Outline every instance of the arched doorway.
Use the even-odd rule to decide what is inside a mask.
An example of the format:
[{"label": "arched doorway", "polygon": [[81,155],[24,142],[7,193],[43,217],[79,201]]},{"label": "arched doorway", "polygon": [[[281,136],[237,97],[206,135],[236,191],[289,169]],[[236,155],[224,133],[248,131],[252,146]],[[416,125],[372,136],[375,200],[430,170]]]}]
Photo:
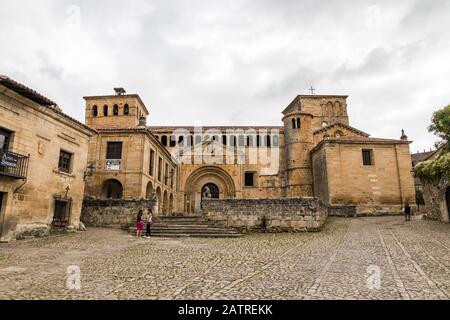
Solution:
[{"label": "arched doorway", "polygon": [[156,192],[156,196],[157,206],[156,210],[159,215],[162,211],[162,196],[160,187],[157,187]]},{"label": "arched doorway", "polygon": [[153,185],[151,181],[149,182],[148,182],[146,190],[146,199],[151,199],[153,195]]},{"label": "arched doorway", "polygon": [[104,181],[104,182],[102,186],[101,197],[103,199],[121,199],[123,196],[123,187],[120,181],[119,181],[115,179],[111,179]]},{"label": "arched doorway", "polygon": [[446,189],[446,197],[447,213],[447,221],[449,221],[450,223],[450,187],[449,185]]},{"label": "arched doorway", "polygon": [[219,199],[220,192],[218,186],[212,183],[207,183],[209,184],[204,185],[202,189],[201,196],[202,194],[202,199],[206,197],[208,198],[215,199]]},{"label": "arched doorway", "polygon": [[169,201],[169,213],[173,213],[174,211],[174,199],[173,194],[170,194]]},{"label": "arched doorway", "polygon": [[235,197],[235,184],[232,177],[224,170],[218,167],[212,166],[205,166],[196,170],[188,177],[184,186],[184,210],[186,214],[201,213],[202,209],[201,204],[203,194],[206,186],[211,186],[210,190],[212,195],[214,192],[214,197],[222,199]]},{"label": "arched doorway", "polygon": [[167,191],[164,191],[163,200],[162,212],[163,214],[167,214],[168,212],[169,207],[168,202],[169,204],[168,199],[168,195]]}]

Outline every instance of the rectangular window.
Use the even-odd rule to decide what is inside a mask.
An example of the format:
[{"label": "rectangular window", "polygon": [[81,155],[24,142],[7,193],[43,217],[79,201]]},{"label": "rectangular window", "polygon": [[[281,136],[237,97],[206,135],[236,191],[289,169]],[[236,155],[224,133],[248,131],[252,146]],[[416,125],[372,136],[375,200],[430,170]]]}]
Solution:
[{"label": "rectangular window", "polygon": [[112,159],[117,160],[122,159],[122,142],[107,142],[107,146],[106,159]]},{"label": "rectangular window", "polygon": [[54,206],[54,210],[53,225],[59,227],[64,227],[68,225],[70,220],[70,218],[71,200],[65,199],[55,199]]},{"label": "rectangular window", "polygon": [[255,173],[253,172],[245,172],[245,187],[253,187],[254,185],[254,177]]},{"label": "rectangular window", "polygon": [[149,162],[150,160],[149,167],[149,175],[153,177],[154,173],[154,168],[155,154],[154,150],[151,150],[150,153],[150,158]]},{"label": "rectangular window", "polygon": [[12,134],[8,131],[7,131],[0,129],[0,150],[8,150],[9,148],[9,143],[11,135]]},{"label": "rectangular window", "polygon": [[363,149],[362,151],[363,165],[365,166],[369,166],[373,165],[373,150],[369,149]]},{"label": "rectangular window", "polygon": [[72,154],[68,152],[61,150],[60,151],[58,167],[59,171],[63,172],[70,173],[71,169],[72,158]]},{"label": "rectangular window", "polygon": [[158,178],[157,176],[158,181],[161,181],[162,169],[162,160],[160,157],[158,160]]}]

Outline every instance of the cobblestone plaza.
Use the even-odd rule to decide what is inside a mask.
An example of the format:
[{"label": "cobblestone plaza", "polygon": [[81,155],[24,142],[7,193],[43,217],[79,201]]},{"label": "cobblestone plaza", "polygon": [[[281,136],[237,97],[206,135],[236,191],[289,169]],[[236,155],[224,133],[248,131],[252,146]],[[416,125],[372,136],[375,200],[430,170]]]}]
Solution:
[{"label": "cobblestone plaza", "polygon": [[[189,238],[172,239],[168,238],[137,239],[119,230],[91,228],[87,231],[44,238],[34,238],[0,245],[0,299],[360,299],[450,299],[450,224],[418,220],[404,222],[401,216],[390,217],[350,218],[329,218],[321,232],[294,234],[254,234],[235,239]],[[68,290],[67,285],[67,267],[79,265],[81,286],[80,290]]]}]

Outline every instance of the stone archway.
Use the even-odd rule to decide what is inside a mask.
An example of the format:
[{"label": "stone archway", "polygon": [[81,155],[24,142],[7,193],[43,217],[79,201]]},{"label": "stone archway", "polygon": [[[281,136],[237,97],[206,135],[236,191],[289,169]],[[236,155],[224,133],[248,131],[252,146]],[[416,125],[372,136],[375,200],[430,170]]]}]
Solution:
[{"label": "stone archway", "polygon": [[167,191],[164,191],[163,197],[162,208],[162,213],[164,214],[168,214],[169,206],[168,194]]},{"label": "stone archway", "polygon": [[157,203],[156,210],[157,214],[160,214],[162,211],[162,195],[160,187],[157,187],[156,192],[156,197]]},{"label": "stone archway", "polygon": [[184,198],[184,210],[186,214],[201,213],[202,192],[205,186],[209,184],[216,186],[218,190],[218,198],[222,199],[235,197],[235,185],[231,176],[224,170],[218,167],[212,166],[206,166],[198,169],[191,173],[187,179],[184,188],[185,197]]},{"label": "stone archway", "polygon": [[153,195],[153,185],[151,181],[149,181],[146,188],[146,199],[151,199]]},{"label": "stone archway", "polygon": [[109,179],[104,181],[102,185],[101,196],[102,199],[121,199],[123,196],[123,188],[122,184],[119,180],[113,179]]},{"label": "stone archway", "polygon": [[174,211],[174,199],[173,194],[170,194],[169,201],[169,213],[173,213]]}]

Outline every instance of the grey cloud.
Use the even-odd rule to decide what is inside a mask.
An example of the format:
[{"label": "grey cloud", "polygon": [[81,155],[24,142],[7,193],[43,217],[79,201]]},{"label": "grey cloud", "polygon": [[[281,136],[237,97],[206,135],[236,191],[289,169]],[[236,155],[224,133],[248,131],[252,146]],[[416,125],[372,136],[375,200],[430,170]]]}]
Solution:
[{"label": "grey cloud", "polygon": [[[128,91],[141,94],[151,113],[149,123],[156,125],[190,125],[199,120],[205,124],[250,125],[280,124],[282,110],[298,93],[306,93],[311,84],[322,94],[349,94],[349,108],[352,124],[377,136],[397,138],[403,126],[415,143],[411,149],[422,149],[432,145],[434,138],[425,131],[432,111],[450,101],[448,93],[450,74],[448,59],[450,48],[446,34],[450,30],[449,1],[407,1],[355,0],[347,1],[249,0],[228,2],[215,0],[183,1],[132,1],[44,0],[37,2],[19,0],[5,3],[0,15],[0,38],[10,45],[0,52],[0,72],[7,73],[59,102],[65,111],[80,120],[84,118],[83,95],[110,94],[113,86],[124,86]],[[385,20],[379,29],[367,29],[365,11],[371,5],[377,5]],[[68,21],[74,17],[66,10],[73,5],[80,7],[79,30],[67,30]]]}]

